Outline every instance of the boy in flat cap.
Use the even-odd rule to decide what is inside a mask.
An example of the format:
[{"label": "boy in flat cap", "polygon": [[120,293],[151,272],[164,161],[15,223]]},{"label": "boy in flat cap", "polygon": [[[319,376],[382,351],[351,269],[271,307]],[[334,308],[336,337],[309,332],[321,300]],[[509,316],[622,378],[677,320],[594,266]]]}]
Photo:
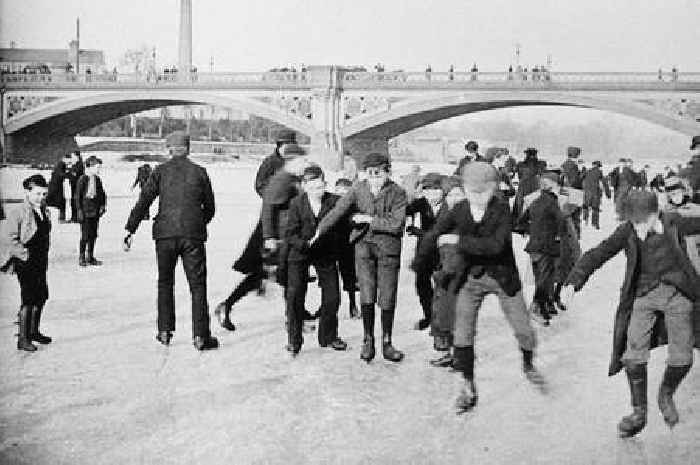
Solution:
[{"label": "boy in flat cap", "polygon": [[192,302],[192,327],[193,345],[198,350],[217,349],[219,340],[211,336],[209,312],[207,298],[207,275],[205,242],[207,238],[207,226],[215,215],[215,199],[206,169],[189,160],[190,138],[183,132],[177,131],[168,136],[165,142],[172,158],[154,169],[131,212],[125,228],[128,235],[124,238],[125,250],[129,250],[133,236],[155,198],[159,198],[158,214],[153,223],[153,237],[155,243],[158,272],[158,331],[156,339],[164,345],[169,345],[175,328],[174,278],[176,262],[181,258],[189,286]]},{"label": "boy in flat cap", "polygon": [[541,385],[544,381],[534,366],[533,361],[536,338],[522,294],[522,288],[511,243],[512,219],[508,202],[496,194],[500,178],[496,169],[485,162],[471,162],[464,171],[463,180],[467,198],[447,213],[425,237],[418,255],[411,266],[416,269],[423,267],[426,260],[431,260],[436,246],[451,244],[457,246],[466,266],[464,278],[457,297],[454,330],[454,367],[462,373],[466,383],[456,403],[458,413],[469,411],[476,406],[478,396],[474,378],[474,351],[477,316],[484,299],[489,294],[496,294],[507,320],[514,332],[523,355],[523,370],[528,380]]},{"label": "boy in flat cap", "polygon": [[322,238],[310,245],[309,240],[315,236],[318,222],[332,209],[339,197],[325,191],[326,185],[323,171],[318,165],[312,165],[305,168],[301,180],[302,192],[290,202],[285,237],[288,246],[287,265],[286,309],[289,350],[293,356],[299,354],[303,341],[302,331],[304,316],[304,305],[309,274],[309,266],[314,265],[321,290],[321,305],[318,329],[318,342],[321,347],[331,347],[336,350],[347,350],[347,345],[338,335],[338,313],[340,298],[337,262],[338,254],[341,249],[339,233],[342,220]]},{"label": "boy in flat cap", "polygon": [[[418,215],[420,219],[420,227],[408,226],[407,231],[410,235],[417,236],[416,251],[420,248],[420,243],[425,234],[433,227],[441,210],[445,208],[444,195],[442,188],[442,182],[443,176],[438,173],[427,173],[420,182],[422,196],[413,200],[407,205],[406,212],[407,217]],[[438,264],[438,258],[436,254],[434,263],[424,269],[416,272],[415,287],[423,313],[423,318],[416,323],[415,329],[424,330],[430,326],[432,315],[433,290],[431,281],[431,277]]]},{"label": "boy in flat cap", "polygon": [[556,173],[546,172],[540,178],[540,184],[541,188],[538,196],[529,203],[530,196],[525,201],[525,210],[518,220],[519,225],[518,229],[529,232],[529,239],[524,250],[530,255],[535,281],[535,292],[531,308],[531,312],[535,318],[541,318],[544,325],[548,326],[552,315],[556,313],[554,306],[554,278],[556,261],[560,253],[560,237],[563,233],[565,218],[560,208],[557,193],[559,186],[559,177]]},{"label": "boy in flat cap", "polygon": [[367,362],[371,361],[375,355],[374,331],[375,315],[375,302],[378,302],[381,310],[383,355],[386,360],[398,362],[403,359],[404,354],[392,346],[392,335],[397,291],[402,239],[404,229],[407,203],[405,191],[390,179],[390,163],[387,156],[379,153],[370,153],[364,158],[363,167],[368,179],[357,183],[353,187],[318,224],[317,238],[321,238],[339,221],[348,214],[352,215],[350,220],[354,223],[351,241],[355,243],[356,268],[360,287],[361,308],[364,330],[364,339],[360,357]]},{"label": "boy in flat cap", "polygon": [[99,174],[102,161],[94,156],[90,156],[85,162],[85,173],[78,180],[75,191],[75,203],[77,210],[77,218],[81,225],[81,237],[79,247],[79,265],[84,267],[88,265],[95,266],[103,265],[101,261],[97,260],[94,255],[95,243],[98,235],[99,219],[105,213],[106,197]]},{"label": "boy in flat cap", "polygon": [[668,356],[662,382],[657,397],[658,406],[668,426],[673,427],[680,420],[672,396],[692,365],[693,357],[693,345],[700,346],[700,326],[692,305],[700,296],[700,278],[681,245],[687,236],[700,233],[700,217],[688,218],[671,211],[660,213],[656,195],[649,191],[633,190],[620,199],[619,211],[624,222],[605,240],[582,256],[568,277],[564,294],[569,301],[575,291],[580,291],[592,274],[606,262],[624,249],[627,257],[626,273],[614,324],[613,350],[608,373],[611,377],[624,367],[629,383],[633,412],[618,423],[618,433],[622,438],[637,435],[645,427],[647,419],[647,363],[649,359],[649,349],[668,342]]}]

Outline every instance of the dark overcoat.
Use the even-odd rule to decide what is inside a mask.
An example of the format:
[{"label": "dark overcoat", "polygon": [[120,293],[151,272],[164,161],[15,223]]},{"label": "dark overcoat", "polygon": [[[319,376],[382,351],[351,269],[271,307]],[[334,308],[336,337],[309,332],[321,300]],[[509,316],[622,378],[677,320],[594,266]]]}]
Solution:
[{"label": "dark overcoat", "polygon": [[76,186],[75,199],[76,206],[79,212],[82,212],[82,216],[85,218],[98,218],[103,214],[106,203],[106,196],[101,179],[97,175],[95,180],[96,186],[96,194],[94,198],[87,198],[87,192],[89,185],[89,175],[82,175],[78,181]]},{"label": "dark overcoat", "polygon": [[[572,284],[577,291],[581,289],[593,272],[624,249],[627,258],[625,278],[622,286],[614,324],[612,352],[608,373],[611,377],[623,368],[622,358],[627,344],[627,332],[635,298],[637,279],[636,273],[638,258],[637,236],[631,222],[625,222],[616,229],[613,234],[594,248],[586,252],[578,261],[567,279],[567,284]],[[700,233],[700,218],[686,218],[674,213],[661,214],[665,233],[676,246],[674,251],[683,279],[678,289],[694,302],[698,301],[700,290],[700,279],[680,244],[686,236]],[[666,344],[668,339],[663,316],[659,316],[652,331],[651,348]],[[694,316],[695,347],[700,349],[700,309],[695,304]]]},{"label": "dark overcoat", "polygon": [[48,186],[47,199],[47,205],[61,209],[65,208],[65,198],[63,185],[67,175],[67,168],[65,163],[61,160],[59,160],[52,171]]},{"label": "dark overcoat", "polygon": [[[583,180],[584,198],[584,205],[598,208],[601,203],[602,194],[604,189],[605,194],[608,199],[611,197],[610,189],[607,180],[600,169],[599,167],[594,167],[588,170]],[[603,185],[603,189],[601,189],[601,184]]]}]

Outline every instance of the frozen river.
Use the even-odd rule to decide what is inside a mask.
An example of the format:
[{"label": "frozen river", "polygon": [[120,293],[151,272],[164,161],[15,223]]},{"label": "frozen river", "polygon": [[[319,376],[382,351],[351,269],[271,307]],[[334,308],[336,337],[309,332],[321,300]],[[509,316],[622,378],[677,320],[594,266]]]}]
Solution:
[{"label": "frozen river", "polygon": [[[676,395],[682,422],[671,432],[665,425],[654,403],[666,350],[655,351],[650,364],[650,423],[637,439],[623,440],[616,438],[616,422],[631,409],[625,376],[606,377],[614,311],[623,272],[623,257],[616,258],[595,276],[567,314],[558,317],[549,328],[537,327],[540,344],[537,361],[549,384],[545,394],[531,387],[520,373],[520,352],[494,300],[488,300],[480,315],[476,372],[481,398],[476,411],[458,417],[452,408],[461,382],[456,374],[427,364],[434,355],[431,337],[411,329],[421,313],[413,287],[413,273],[407,268],[414,246],[413,238],[405,239],[394,345],[407,353],[404,362],[394,365],[379,358],[368,365],[360,361],[361,322],[349,319],[346,300],[342,302],[339,333],[351,346],[345,353],[317,347],[314,334],[308,334],[299,358],[287,357],[281,289],[270,285],[267,297],[250,296],[234,308],[235,333],[224,332],[214,321],[212,327],[221,344],[220,350],[198,353],[191,345],[189,295],[181,268],[176,275],[177,332],[170,348],[155,342],[156,267],[149,221],[142,224],[129,254],[120,250],[124,223],[136,196],[128,190],[137,166],[107,162],[102,173],[109,199],[95,255],[106,265],[82,269],[77,266],[78,226],[55,223],[49,273],[50,295],[42,328],[55,342],[33,354],[15,351],[15,320],[20,294],[14,277],[0,276],[0,447],[1,464],[376,464],[696,464],[700,463],[700,372],[694,368]],[[209,229],[208,255],[210,307],[223,299],[240,278],[229,266],[245,244],[260,207],[252,190],[254,165],[207,165],[217,197],[217,214]],[[594,244],[615,226],[608,204],[601,233],[584,229],[584,250]],[[23,173],[6,168],[2,172],[2,192],[12,191]],[[319,300],[316,287],[311,285],[308,308],[315,309]],[[523,266],[528,295],[532,294],[528,270]],[[523,241],[516,236],[515,247],[522,252]]]}]

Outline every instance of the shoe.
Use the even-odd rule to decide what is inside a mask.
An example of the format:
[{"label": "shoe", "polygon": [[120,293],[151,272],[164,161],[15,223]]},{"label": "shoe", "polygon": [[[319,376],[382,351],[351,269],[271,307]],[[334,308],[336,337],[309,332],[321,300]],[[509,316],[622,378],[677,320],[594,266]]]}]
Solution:
[{"label": "shoe", "polygon": [[543,376],[535,367],[533,361],[534,355],[534,351],[521,349],[522,354],[523,358],[523,371],[528,381],[537,386],[544,386],[545,380]]},{"label": "shoe", "polygon": [[629,384],[633,413],[622,418],[618,425],[618,433],[621,438],[626,438],[634,436],[643,430],[646,424],[647,418],[647,364],[628,364],[625,369]]},{"label": "shoe", "polygon": [[172,337],[172,332],[168,331],[159,331],[157,335],[156,336],[156,340],[158,340],[162,344],[166,346],[170,345],[170,342],[173,336]]},{"label": "shoe", "polygon": [[430,326],[430,322],[428,319],[424,318],[422,319],[421,319],[414,325],[414,329],[417,330],[421,331],[426,329]]},{"label": "shoe", "polygon": [[672,366],[667,366],[659,390],[657,400],[660,411],[662,414],[665,422],[669,428],[673,428],[679,421],[679,415],[672,397],[681,381],[685,377],[691,366],[682,366],[678,367]]},{"label": "shoe", "polygon": [[20,350],[31,352],[37,351],[37,347],[31,343],[30,333],[32,312],[32,307],[25,305],[20,308],[19,317],[19,330],[17,344],[17,349]]},{"label": "shoe", "polygon": [[360,358],[368,363],[374,359],[375,353],[374,338],[370,336],[365,336],[364,339],[360,354]]},{"label": "shoe", "polygon": [[296,357],[299,353],[301,349],[301,345],[297,344],[289,344],[286,346],[286,350],[290,353],[292,357]]},{"label": "shoe", "polygon": [[220,302],[216,307],[214,312],[217,319],[221,327],[229,331],[235,331],[236,329],[235,325],[231,321],[229,316],[230,310],[227,306],[225,302]]},{"label": "shoe", "polygon": [[386,339],[383,343],[383,355],[384,359],[393,362],[398,362],[402,361],[404,357],[404,353],[394,348],[390,340],[387,343]]},{"label": "shoe", "polygon": [[210,336],[202,337],[204,336],[195,336],[193,339],[193,344],[196,349],[200,351],[216,349],[220,346],[219,345],[218,340],[214,337]]},{"label": "shoe", "polygon": [[41,315],[43,308],[38,306],[34,306],[31,314],[30,325],[30,340],[37,342],[41,344],[49,344],[52,342],[52,338],[48,336],[42,334],[39,329],[41,319]]},{"label": "shoe", "polygon": [[84,256],[80,256],[79,259],[79,266],[84,267],[86,267],[88,264]]},{"label": "shoe", "polygon": [[87,264],[91,266],[100,266],[104,263],[101,261],[96,259],[96,258],[93,257],[88,259]]},{"label": "shoe", "polygon": [[478,394],[473,380],[465,379],[465,385],[461,392],[456,401],[456,405],[457,414],[462,414],[472,410],[477,404],[478,400]]},{"label": "shoe", "polygon": [[454,359],[451,353],[448,353],[436,359],[430,360],[430,365],[437,367],[453,367]]},{"label": "shoe", "polygon": [[330,347],[337,351],[343,351],[347,350],[347,343],[340,338],[339,337],[335,339],[330,343]]}]

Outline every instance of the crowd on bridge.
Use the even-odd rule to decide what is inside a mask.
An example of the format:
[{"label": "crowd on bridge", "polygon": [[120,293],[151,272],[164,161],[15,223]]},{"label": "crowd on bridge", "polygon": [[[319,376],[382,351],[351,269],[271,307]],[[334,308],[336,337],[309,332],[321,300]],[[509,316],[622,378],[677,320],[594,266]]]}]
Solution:
[{"label": "crowd on bridge", "polygon": [[[362,320],[364,335],[359,357],[370,364],[379,345],[383,359],[398,364],[406,355],[393,344],[393,334],[404,235],[417,237],[411,268],[415,274],[415,289],[423,317],[414,326],[419,331],[430,329],[436,356],[431,365],[455,369],[465,380],[456,403],[458,414],[473,410],[479,401],[474,372],[477,317],[486,295],[495,295],[519,345],[525,379],[540,387],[546,382],[535,364],[536,324],[546,325],[571,306],[572,297],[603,264],[623,249],[627,256],[626,274],[616,315],[610,375],[624,370],[629,380],[633,412],[621,420],[617,430],[623,438],[638,434],[647,421],[647,363],[650,348],[668,342],[668,359],[658,397],[658,407],[670,428],[680,420],[672,396],[693,363],[693,346],[700,347],[700,259],[700,135],[692,138],[688,165],[668,168],[651,179],[646,167],[636,172],[632,160],[625,157],[607,174],[599,160],[585,166],[580,147],[568,147],[564,164],[556,166],[539,158],[537,148],[527,148],[520,162],[504,148],[490,148],[482,154],[476,141],[465,144],[465,154],[452,174],[420,173],[420,166],[399,182],[392,179],[391,159],[383,153],[357,154],[361,169],[327,186],[325,170],[309,161],[294,132],[280,132],[275,150],[260,166],[253,187],[262,200],[260,217],[246,247],[232,267],[245,276],[214,312],[220,326],[234,332],[233,309],[249,292],[265,293],[265,281],[283,286],[288,354],[298,358],[304,344],[305,321],[318,320],[317,343],[340,352],[349,348],[340,335],[338,315],[341,299],[340,276],[351,316]],[[192,338],[196,350],[216,349],[220,343],[211,333],[208,302],[206,255],[207,225],[215,215],[215,196],[206,169],[189,160],[190,138],[177,131],[166,139],[171,158],[153,169],[142,166],[132,187],[140,186],[140,195],[125,224],[124,250],[129,250],[140,223],[150,218],[149,208],[158,198],[158,213],[153,224],[158,276],[156,341],[169,346],[175,330],[174,279],[176,262],[181,258],[192,296]],[[103,264],[93,256],[100,218],[105,214],[107,200],[99,175],[101,161],[93,155],[83,162],[76,147],[58,162],[49,182],[39,173],[25,179],[26,200],[5,219],[0,269],[17,274],[21,291],[17,349],[32,352],[53,340],[40,332],[42,313],[50,293],[46,277],[51,226],[48,204],[58,208],[60,220],[81,223],[78,264],[83,268]],[[600,209],[607,204],[602,197],[611,198],[619,221],[614,231],[597,246],[582,254],[580,236],[600,226]],[[534,299],[527,305],[513,247],[512,234],[525,235],[535,281]],[[321,307],[314,313],[306,309],[307,284],[316,281],[321,291]],[[67,179],[71,187],[68,199],[61,188]],[[382,337],[374,336],[378,312]],[[65,211],[69,201],[74,217],[66,220]],[[359,309],[354,294],[359,290]]]}]

